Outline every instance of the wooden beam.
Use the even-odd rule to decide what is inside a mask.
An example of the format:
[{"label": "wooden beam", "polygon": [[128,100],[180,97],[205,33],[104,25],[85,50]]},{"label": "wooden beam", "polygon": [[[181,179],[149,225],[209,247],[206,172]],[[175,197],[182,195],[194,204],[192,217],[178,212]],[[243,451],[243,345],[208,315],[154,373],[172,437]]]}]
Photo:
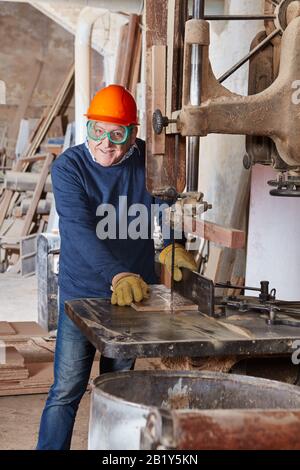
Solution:
[{"label": "wooden beam", "polygon": [[45,160],[47,153],[42,153],[44,154],[36,154],[32,156],[20,158],[19,160],[22,162],[28,162],[30,163],[35,162],[41,160]]},{"label": "wooden beam", "polygon": [[[164,153],[158,154],[152,154],[152,121],[153,109],[152,105],[153,87],[152,78],[153,74],[152,67],[152,46],[167,46],[168,42],[167,36],[168,28],[168,13],[174,3],[170,0],[161,0],[159,3],[159,13],[158,11],[157,0],[148,0],[145,4],[146,42],[146,121],[147,125],[146,136],[147,144],[146,167],[146,185],[149,192],[160,191],[172,187],[176,188],[177,192],[183,192],[185,185],[186,173],[185,169],[186,153],[185,139],[180,136],[170,135],[165,135],[165,149]],[[172,80],[172,103],[177,104],[180,94],[180,80],[177,79],[181,74],[181,60],[176,60],[173,72],[175,76]],[[175,0],[176,10],[174,31],[180,29],[183,19],[181,13],[181,6],[186,4],[186,0]],[[176,58],[180,56],[179,51],[176,46]],[[178,48],[180,44],[178,40]],[[176,110],[178,107],[174,105]],[[168,49],[168,56],[170,52]]]},{"label": "wooden beam", "polygon": [[[3,199],[1,200],[0,209],[0,229],[3,223],[3,222],[6,217],[8,209],[9,208],[11,199],[14,193],[12,190],[8,190],[6,189],[4,190]],[[14,170],[17,171],[21,170],[23,166],[23,163],[18,160],[13,166]]]},{"label": "wooden beam", "polygon": [[124,62],[124,66],[122,71],[121,80],[122,85],[128,88],[129,86],[130,73],[130,69],[132,57],[132,53],[134,49],[136,37],[137,27],[138,29],[139,16],[135,14],[129,16],[129,22],[125,54],[123,58]]},{"label": "wooden beam", "polygon": [[126,24],[121,27],[119,35],[119,39],[117,53],[115,69],[114,76],[114,83],[122,85],[122,77],[124,64],[124,60],[128,60],[130,59],[125,57],[125,53],[127,41],[128,31],[128,24]]},{"label": "wooden beam", "polygon": [[[152,75],[151,79],[152,87],[152,110],[160,109],[163,115],[165,115],[165,105],[166,83],[166,46],[160,45],[153,45],[152,48]],[[159,135],[155,134],[152,128],[152,154],[155,155],[165,154],[165,134],[164,132]]]},{"label": "wooden beam", "polygon": [[25,236],[29,234],[30,227],[40,199],[45,185],[46,180],[50,170],[50,167],[54,158],[54,155],[50,154],[46,157],[43,167],[42,171],[40,175],[39,181],[34,192],[33,197],[25,218],[24,225],[21,236]]},{"label": "wooden beam", "polygon": [[231,228],[224,227],[220,225],[210,222],[193,218],[189,216],[184,216],[184,231],[195,235],[210,241],[221,246],[234,249],[240,249],[245,247],[246,236],[244,231]]},{"label": "wooden beam", "polygon": [[132,57],[130,73],[129,84],[129,89],[133,96],[136,96],[136,88],[137,84],[139,81],[141,65],[142,49],[142,34],[140,28],[138,24],[137,28],[135,45]]}]

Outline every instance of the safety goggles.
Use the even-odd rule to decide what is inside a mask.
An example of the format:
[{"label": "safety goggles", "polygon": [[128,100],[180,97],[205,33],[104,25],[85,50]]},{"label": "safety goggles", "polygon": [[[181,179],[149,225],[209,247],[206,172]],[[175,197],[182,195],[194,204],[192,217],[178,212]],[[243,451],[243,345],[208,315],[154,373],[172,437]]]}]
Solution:
[{"label": "safety goggles", "polygon": [[105,130],[101,127],[101,123],[97,121],[89,120],[87,123],[87,132],[89,138],[95,141],[101,141],[107,137],[111,143],[120,145],[126,143],[127,140],[134,126],[119,126],[114,129],[110,131]]}]

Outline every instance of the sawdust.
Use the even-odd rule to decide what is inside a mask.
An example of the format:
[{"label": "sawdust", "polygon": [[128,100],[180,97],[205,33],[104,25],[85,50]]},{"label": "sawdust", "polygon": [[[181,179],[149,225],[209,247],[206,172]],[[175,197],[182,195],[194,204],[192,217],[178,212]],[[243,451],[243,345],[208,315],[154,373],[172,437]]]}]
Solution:
[{"label": "sawdust", "polygon": [[162,370],[192,370],[192,368],[189,357],[164,357],[162,358],[161,359],[161,365]]},{"label": "sawdust", "polygon": [[218,323],[227,329],[234,333],[250,339],[254,338],[253,337],[250,331],[238,326],[228,323],[223,322],[219,320],[218,319]]},{"label": "sawdust", "polygon": [[239,362],[240,358],[233,356],[225,356],[219,358],[215,357],[207,358],[195,359],[191,358],[191,362],[193,369],[210,371],[217,372],[222,372],[226,373],[230,371],[233,366],[238,362]]},{"label": "sawdust", "polygon": [[218,372],[229,372],[236,363],[240,361],[240,358],[233,356],[225,356],[221,357],[195,358],[185,357],[181,357],[177,358],[167,357],[161,359],[161,369],[166,370],[186,370],[191,371],[195,370],[204,371],[204,370]]}]

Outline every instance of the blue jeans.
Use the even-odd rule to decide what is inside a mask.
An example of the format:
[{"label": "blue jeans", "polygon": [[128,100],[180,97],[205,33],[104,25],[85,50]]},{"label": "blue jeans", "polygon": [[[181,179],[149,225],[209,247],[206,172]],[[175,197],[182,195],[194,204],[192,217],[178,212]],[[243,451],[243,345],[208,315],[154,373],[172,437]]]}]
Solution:
[{"label": "blue jeans", "polygon": [[[38,439],[37,450],[66,450],[70,449],[73,428],[78,407],[81,399],[86,390],[95,353],[95,349],[79,329],[67,315],[64,310],[64,299],[61,297],[54,364],[54,383],[50,389],[46,404],[42,414]],[[100,369],[102,373],[133,369],[135,360],[133,359],[112,359],[101,356],[100,363]]]}]

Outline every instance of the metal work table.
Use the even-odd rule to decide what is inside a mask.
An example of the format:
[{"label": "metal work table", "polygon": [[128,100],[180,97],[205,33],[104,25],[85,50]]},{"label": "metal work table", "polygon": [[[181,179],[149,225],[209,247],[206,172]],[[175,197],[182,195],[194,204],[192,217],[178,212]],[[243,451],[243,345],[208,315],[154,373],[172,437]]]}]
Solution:
[{"label": "metal work table", "polygon": [[294,353],[293,342],[300,339],[300,328],[282,325],[273,325],[269,327],[266,323],[267,315],[255,313],[242,313],[236,312],[227,317],[214,318],[196,311],[188,311],[172,313],[168,312],[145,312],[137,311],[130,307],[120,307],[112,306],[109,300],[97,299],[80,299],[66,302],[66,311],[68,315],[98,350],[107,357],[116,358],[145,357],[172,357],[187,356],[191,357],[224,356],[233,355],[240,356],[289,355]]}]

